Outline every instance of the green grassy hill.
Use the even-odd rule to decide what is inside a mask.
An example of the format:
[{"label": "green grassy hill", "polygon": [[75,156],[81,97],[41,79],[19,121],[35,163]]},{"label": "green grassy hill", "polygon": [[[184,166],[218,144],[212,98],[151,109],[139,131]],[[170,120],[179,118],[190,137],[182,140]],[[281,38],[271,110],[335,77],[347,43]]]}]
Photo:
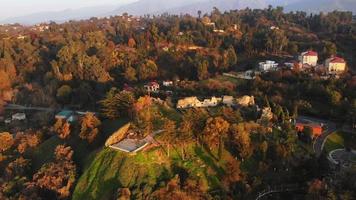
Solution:
[{"label": "green grassy hill", "polygon": [[[220,179],[225,173],[224,166],[224,159],[218,161],[201,147],[191,143],[186,149],[184,162],[180,157],[180,154],[172,149],[169,158],[162,148],[153,149],[147,152],[141,152],[135,155],[132,155],[117,151],[112,150],[108,148],[102,149],[84,171],[83,175],[79,179],[73,194],[73,200],[108,199],[113,197],[118,188],[130,188],[132,194],[135,199],[144,199],[155,190],[165,186],[166,182],[177,174],[185,174],[202,181],[202,185],[208,190],[215,190],[221,188]],[[231,156],[227,151],[224,151],[224,157]]]}]

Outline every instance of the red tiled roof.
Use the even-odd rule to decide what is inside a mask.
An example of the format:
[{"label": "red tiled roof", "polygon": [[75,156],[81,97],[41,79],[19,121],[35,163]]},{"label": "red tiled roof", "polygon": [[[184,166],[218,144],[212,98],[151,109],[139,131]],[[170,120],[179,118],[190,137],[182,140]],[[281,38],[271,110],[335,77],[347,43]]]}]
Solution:
[{"label": "red tiled roof", "polygon": [[312,130],[314,138],[316,136],[317,136],[321,135],[323,130],[321,126],[317,124],[309,123],[311,124],[297,123],[296,125],[296,129],[299,131],[303,131],[305,127],[310,127]]},{"label": "red tiled roof", "polygon": [[345,63],[345,60],[343,58],[337,57],[333,57],[332,59],[331,57],[330,63]]},{"label": "red tiled roof", "polygon": [[306,56],[318,56],[318,53],[314,51],[308,51],[303,53],[305,57]]},{"label": "red tiled roof", "polygon": [[151,82],[146,85],[150,86],[158,86],[160,85],[156,82]]}]

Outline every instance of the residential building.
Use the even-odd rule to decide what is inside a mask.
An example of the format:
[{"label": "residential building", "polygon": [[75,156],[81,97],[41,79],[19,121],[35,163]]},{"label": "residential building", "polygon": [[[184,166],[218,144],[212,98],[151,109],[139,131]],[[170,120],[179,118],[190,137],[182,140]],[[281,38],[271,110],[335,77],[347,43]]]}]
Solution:
[{"label": "residential building", "polygon": [[225,30],[219,29],[214,29],[213,32],[216,33],[225,33]]},{"label": "residential building", "polygon": [[61,119],[71,123],[77,120],[76,119],[76,118],[73,111],[65,110],[64,110],[60,112],[55,115],[55,119]]},{"label": "residential building", "polygon": [[183,98],[185,99],[178,100],[177,107],[179,109],[189,108],[194,107],[200,107],[201,103],[197,97],[186,97],[188,98]]},{"label": "residential building", "polygon": [[222,101],[223,104],[229,106],[233,106],[235,104],[234,97],[232,96],[223,96]]},{"label": "residential building", "polygon": [[26,120],[26,114],[24,113],[17,113],[12,115],[12,120],[16,120],[21,121]]},{"label": "residential building", "polygon": [[297,121],[296,126],[297,131],[302,132],[306,127],[310,127],[312,131],[313,137],[313,138],[317,137],[321,135],[323,130],[322,125],[320,124],[309,122],[301,121]]},{"label": "residential building", "polygon": [[316,66],[318,61],[318,53],[314,51],[308,51],[301,53],[301,55],[299,56],[299,60],[304,66],[304,64],[312,66]]},{"label": "residential building", "polygon": [[249,96],[245,95],[245,96],[238,98],[236,100],[237,105],[239,105],[243,107],[246,107],[255,105],[255,103],[254,96]]},{"label": "residential building", "polygon": [[152,81],[154,82],[147,83],[149,84],[144,85],[145,90],[148,92],[158,92],[160,87],[160,85],[156,82]]},{"label": "residential building", "polygon": [[173,81],[163,81],[163,86],[169,87],[173,85]]},{"label": "residential building", "polygon": [[325,61],[325,65],[326,69],[330,72],[344,72],[346,69],[346,63],[344,59],[339,57],[332,57],[330,58]]},{"label": "residential building", "polygon": [[262,71],[268,71],[277,69],[278,65],[279,64],[274,61],[268,60],[264,62],[260,62],[259,65],[259,70]]},{"label": "residential building", "polygon": [[222,102],[222,98],[213,97],[210,99],[203,99],[205,100],[201,103],[201,107],[212,107],[216,106],[220,103]]},{"label": "residential building", "polygon": [[178,101],[177,106],[178,109],[191,108],[195,107],[199,108],[200,107],[212,107],[216,106],[220,103],[222,102],[222,98],[213,97],[210,99],[205,99],[202,101],[201,101],[196,97],[189,97],[182,99]]}]

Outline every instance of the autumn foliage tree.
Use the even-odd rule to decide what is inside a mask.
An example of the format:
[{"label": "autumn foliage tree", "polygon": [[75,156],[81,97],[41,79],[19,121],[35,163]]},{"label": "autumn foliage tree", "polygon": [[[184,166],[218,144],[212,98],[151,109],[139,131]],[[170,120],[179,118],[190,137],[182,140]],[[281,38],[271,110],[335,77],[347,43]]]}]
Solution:
[{"label": "autumn foliage tree", "polygon": [[247,158],[251,155],[253,150],[252,147],[250,136],[250,133],[245,128],[243,124],[241,123],[239,124],[234,124],[231,128],[232,143],[235,147],[239,153],[239,156],[242,158]]},{"label": "autumn foliage tree", "polygon": [[230,124],[221,117],[213,117],[215,118],[210,118],[206,121],[206,125],[203,132],[204,134],[204,138],[207,143],[212,148],[217,147],[218,145],[219,149],[218,156],[221,157],[222,150],[223,146],[223,140],[227,135],[228,129],[229,131]]},{"label": "autumn foliage tree", "polygon": [[4,133],[0,133],[0,152],[3,152],[7,150],[12,147],[14,143],[14,139],[12,135],[11,134],[7,132],[2,132]]},{"label": "autumn foliage tree", "polygon": [[177,138],[176,133],[177,135],[176,129],[176,125],[175,121],[168,119],[164,119],[163,122],[163,127],[164,133],[160,134],[160,138],[163,143],[163,144],[167,146],[167,154],[169,157],[170,153],[170,150],[172,146],[176,141]]},{"label": "autumn foliage tree", "polygon": [[170,180],[165,187],[158,190],[153,193],[151,198],[153,199],[162,200],[184,200],[188,199],[192,200],[211,199],[210,195],[206,193],[202,187],[201,186],[201,182],[190,179],[188,179],[184,182],[180,180],[178,174],[177,176]]},{"label": "autumn foliage tree", "polygon": [[79,135],[81,139],[85,139],[86,140],[90,143],[92,143],[97,136],[99,132],[99,131],[98,127],[101,125],[101,121],[93,114],[95,113],[87,112],[81,120],[81,126],[80,133]]},{"label": "autumn foliage tree", "polygon": [[70,136],[71,132],[71,128],[69,122],[63,119],[57,119],[56,123],[55,123],[53,128],[54,130],[58,135],[61,139],[66,139]]},{"label": "autumn foliage tree", "polygon": [[33,177],[33,181],[35,185],[42,189],[48,190],[53,192],[59,199],[65,199],[69,197],[72,189],[74,185],[76,177],[76,166],[72,160],[73,152],[70,147],[66,147],[62,145],[58,145],[55,150],[55,161],[44,165],[41,168]]},{"label": "autumn foliage tree", "polygon": [[29,148],[33,148],[40,144],[41,140],[39,136],[39,133],[35,133],[31,131],[29,131],[25,133],[17,133],[16,136],[15,140],[17,145],[17,148],[18,152],[22,154],[26,152]]}]

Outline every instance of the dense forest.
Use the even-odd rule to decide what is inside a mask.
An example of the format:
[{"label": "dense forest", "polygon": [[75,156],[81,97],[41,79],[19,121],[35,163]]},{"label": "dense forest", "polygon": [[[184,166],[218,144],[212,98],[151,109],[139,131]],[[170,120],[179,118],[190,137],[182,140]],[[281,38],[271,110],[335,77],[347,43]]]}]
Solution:
[{"label": "dense forest", "polygon": [[[107,18],[92,18],[88,20],[43,24],[32,27],[17,25],[0,25],[0,114],[5,119],[14,113],[6,109],[7,104],[13,104],[57,110],[68,109],[88,112],[75,123],[54,119],[54,112],[27,112],[27,123],[6,125],[0,121],[0,199],[220,199],[253,199],[258,192],[270,186],[294,184],[299,189],[291,195],[298,199],[353,199],[356,195],[355,172],[339,175],[337,184],[327,186],[328,165],[325,154],[319,157],[313,153],[309,129],[298,135],[291,121],[301,114],[333,120],[340,125],[354,125],[356,116],[356,23],[352,13],[335,11],[330,13],[310,14],[303,12],[284,13],[282,7],[266,9],[250,9],[221,12],[216,8],[209,14],[198,12],[198,17],[187,15],[168,15],[133,17],[128,14]],[[320,62],[336,54],[346,59],[348,70],[336,78],[322,79],[322,72],[293,69],[284,69],[258,75],[255,80],[231,80],[221,75],[227,72],[239,72],[256,68],[261,61],[272,59],[281,63],[295,61],[299,53],[308,50],[318,51]],[[161,129],[165,132],[156,138],[162,146],[140,153],[135,157],[103,148],[104,141],[116,130],[128,122],[140,133],[138,137],[145,137],[155,130]],[[177,111],[174,106],[178,99],[190,96],[206,97],[223,95],[239,96],[246,95],[254,96],[257,106],[272,108],[273,117],[266,119],[259,117],[258,108],[250,107],[234,109],[227,107],[212,109],[192,109]],[[164,91],[148,95],[144,88],[147,82],[172,80],[175,84]],[[292,194],[280,194],[281,199]],[[46,30],[37,28],[46,25]]]}]

